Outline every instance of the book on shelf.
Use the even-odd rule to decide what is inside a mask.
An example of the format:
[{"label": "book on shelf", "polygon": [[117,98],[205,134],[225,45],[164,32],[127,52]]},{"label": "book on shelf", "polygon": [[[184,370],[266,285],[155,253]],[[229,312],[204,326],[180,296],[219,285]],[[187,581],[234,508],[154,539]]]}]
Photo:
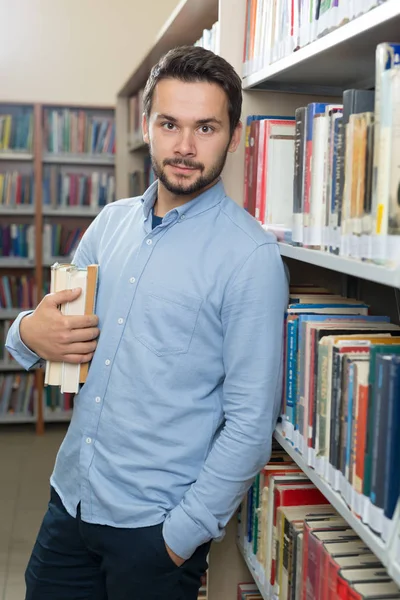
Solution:
[{"label": "book on shelf", "polygon": [[111,114],[104,114],[104,111],[81,110],[66,108],[45,108],[44,113],[44,135],[45,151],[52,154],[63,154],[68,153],[76,155],[110,155],[115,154],[115,119]]},{"label": "book on shelf", "polygon": [[333,489],[341,494],[348,505],[372,530],[386,541],[389,534],[396,502],[400,494],[400,479],[396,463],[396,446],[400,431],[400,419],[397,400],[400,392],[400,326],[389,322],[389,317],[368,315],[366,306],[358,303],[359,314],[339,314],[335,300],[341,301],[351,311],[358,301],[316,293],[313,303],[308,295],[308,309],[301,313],[303,295],[291,292],[285,322],[285,350],[284,355],[285,371],[282,406],[282,428],[284,435],[293,442],[303,455],[305,460]]},{"label": "book on shelf", "polygon": [[202,36],[194,44],[194,46],[198,46],[211,51],[218,54],[219,48],[219,23],[217,20],[210,29],[204,29]]},{"label": "book on shelf", "polygon": [[99,171],[81,172],[76,169],[74,171],[60,167],[54,165],[48,168],[43,179],[43,195],[42,197],[43,207],[47,206],[52,208],[63,207],[82,207],[95,208],[102,207],[115,200],[115,175],[105,170]]},{"label": "book on shelf", "polygon": [[400,599],[400,595],[399,588],[392,582],[387,582],[373,583],[355,583],[353,588],[349,590],[348,596],[349,600],[377,600]]},{"label": "book on shelf", "polygon": [[0,106],[0,152],[24,152],[28,153],[32,152],[33,138],[33,111],[31,107],[27,107],[15,105],[11,106]]},{"label": "book on shelf", "polygon": [[306,46],[310,43],[367,12],[373,8],[382,4],[384,0],[364,0],[358,3],[351,0],[303,0],[297,3],[290,0],[280,0],[276,2],[270,2],[266,0],[247,0],[246,5],[245,30],[245,38],[243,52],[243,78],[256,73],[279,60]]},{"label": "book on shelf", "polygon": [[274,117],[258,115],[248,117],[246,125],[244,208],[263,223],[280,223],[290,219],[292,191],[291,183],[293,176],[289,169],[293,165],[295,124],[293,117]]},{"label": "book on shelf", "polygon": [[[390,575],[370,549],[304,474],[296,470],[296,465],[288,460],[281,461],[281,453],[275,442],[270,461],[256,479],[243,499],[238,515],[238,543],[248,557],[257,577],[257,581],[269,596],[275,595],[281,600],[297,599],[301,600],[347,598],[358,582],[387,582],[392,584]],[[250,585],[244,583],[238,587],[238,594],[255,591]]]},{"label": "book on shelf", "polygon": [[[98,265],[90,265],[84,268],[79,268],[71,264],[63,264],[55,263],[51,269],[51,280],[50,289],[51,293],[68,289],[81,288],[83,293],[75,300],[59,306],[63,315],[85,315],[94,314],[97,289],[98,273]],[[62,393],[78,393],[80,385],[86,381],[89,368],[88,363],[81,364],[77,365],[64,362],[47,361],[45,371],[45,385],[50,385],[59,386]]]},{"label": "book on shelf", "polygon": [[0,208],[15,209],[34,205],[34,184],[33,173],[20,172],[14,169],[15,170],[7,170],[6,172],[0,173]]},{"label": "book on shelf", "polygon": [[256,584],[252,582],[247,583],[239,583],[237,591],[237,600],[262,600],[262,596],[260,593]]}]

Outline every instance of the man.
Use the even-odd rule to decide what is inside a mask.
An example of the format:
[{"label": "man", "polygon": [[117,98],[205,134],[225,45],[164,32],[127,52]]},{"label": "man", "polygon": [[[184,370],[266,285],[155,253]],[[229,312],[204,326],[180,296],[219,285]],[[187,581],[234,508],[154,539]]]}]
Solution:
[{"label": "man", "polygon": [[47,295],[33,313],[21,313],[10,331],[6,346],[25,368],[30,368],[41,359],[78,363],[92,360],[87,381],[76,398],[72,422],[60,448],[51,480],[51,499],[26,572],[27,600],[157,600],[196,600],[211,541],[223,537],[224,529],[256,475],[269,458],[272,432],[279,412],[282,374],[283,319],[287,300],[287,283],[277,244],[248,213],[226,196],[220,176],[228,153],[237,150],[241,135],[241,81],[231,66],[215,54],[194,46],[171,50],[152,70],[144,94],[143,130],[158,180],[139,198],[121,200],[105,207],[88,229],[73,260],[78,266],[99,263],[99,285],[95,317],[63,317],[56,306],[79,295],[80,290]]}]

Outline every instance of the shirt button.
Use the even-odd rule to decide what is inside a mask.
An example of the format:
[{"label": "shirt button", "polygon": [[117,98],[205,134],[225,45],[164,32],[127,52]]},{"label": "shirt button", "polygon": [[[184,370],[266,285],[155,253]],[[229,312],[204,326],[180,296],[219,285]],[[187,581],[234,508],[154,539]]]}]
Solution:
[{"label": "shirt button", "polygon": [[90,437],[87,437],[86,439],[86,443],[89,444],[91,444],[92,440]]},{"label": "shirt button", "polygon": [[152,244],[152,240],[150,239],[149,239],[146,241],[147,245],[151,245]]},{"label": "shirt button", "polygon": [[131,277],[129,281],[130,281],[131,284],[135,283],[136,280],[135,277]]},{"label": "shirt button", "polygon": [[112,363],[111,362],[108,358],[106,361],[105,359],[105,365],[108,366]]},{"label": "shirt button", "polygon": [[101,402],[101,398],[100,397],[96,397],[95,400],[96,403],[100,403]]},{"label": "shirt button", "polygon": [[180,218],[180,220],[184,220],[185,218],[185,214],[182,214]]},{"label": "shirt button", "polygon": [[124,320],[123,318],[119,318],[118,320],[118,324],[122,324]]}]

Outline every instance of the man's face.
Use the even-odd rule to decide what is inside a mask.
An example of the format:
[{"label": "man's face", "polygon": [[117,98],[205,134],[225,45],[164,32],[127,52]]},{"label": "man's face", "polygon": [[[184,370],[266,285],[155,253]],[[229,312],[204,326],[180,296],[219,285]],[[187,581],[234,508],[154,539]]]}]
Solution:
[{"label": "man's face", "polygon": [[225,92],[216,84],[204,82],[188,83],[173,79],[164,79],[157,84],[154,91],[150,119],[143,118],[144,141],[149,144],[153,167],[155,174],[168,191],[176,195],[191,195],[199,193],[212,185],[219,176],[225,164],[227,153],[235,151],[240,141],[241,124],[239,125],[231,138],[227,98]]}]

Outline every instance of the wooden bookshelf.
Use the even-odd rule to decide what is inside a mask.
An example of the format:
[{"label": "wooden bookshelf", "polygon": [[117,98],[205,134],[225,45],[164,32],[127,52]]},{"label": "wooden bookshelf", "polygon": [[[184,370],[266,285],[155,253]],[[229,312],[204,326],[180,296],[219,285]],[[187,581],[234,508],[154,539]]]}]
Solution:
[{"label": "wooden bookshelf", "polygon": [[[115,154],[103,152],[105,144],[94,152],[48,152],[46,137],[49,132],[45,125],[45,111],[58,111],[62,113],[66,111],[83,112],[87,117],[115,119],[114,107],[106,106],[84,106],[6,103],[0,103],[0,116],[7,110],[16,110],[20,107],[31,107],[33,118],[33,142],[31,151],[13,150],[0,150],[0,174],[7,169],[13,170],[32,169],[34,185],[34,203],[26,206],[20,204],[3,205],[0,197],[0,217],[6,223],[29,223],[34,226],[35,236],[34,258],[0,256],[0,275],[18,275],[29,273],[34,275],[37,292],[36,305],[43,296],[44,283],[49,277],[49,267],[56,261],[66,257],[44,257],[43,228],[46,223],[54,224],[63,223],[73,226],[86,228],[99,213],[103,206],[60,205],[44,204],[43,185],[47,170],[57,168],[62,176],[69,173],[88,175],[93,172],[106,173],[114,176],[115,168]],[[0,415],[0,424],[25,423],[35,423],[37,434],[43,434],[46,422],[68,422],[71,417],[71,411],[48,411],[43,404],[44,379],[42,370],[35,368],[36,393],[35,414],[31,416],[15,414]],[[0,309],[0,320],[10,320],[15,319],[22,309]],[[21,372],[25,371],[17,363],[0,363],[0,372]],[[68,142],[72,144],[73,134],[72,118],[71,117],[69,133],[64,133],[67,137]],[[91,130],[86,129],[85,147],[91,143]]]},{"label": "wooden bookshelf", "polygon": [[[400,5],[398,0],[387,0],[384,4],[357,18],[284,58],[243,79],[243,122],[249,114],[293,115],[296,108],[315,101],[337,101],[343,90],[352,87],[370,88],[374,80],[375,47],[379,42],[397,40],[400,29]],[[143,59],[133,66],[132,74],[118,92],[116,112],[117,133],[119,142],[116,155],[117,197],[127,197],[129,189],[129,175],[142,161],[145,148],[140,138],[128,139],[128,99],[143,87],[151,68],[164,53],[175,46],[194,43],[200,36],[203,29],[210,28],[218,17],[220,30],[218,53],[230,62],[240,75],[243,70],[243,54],[246,13],[246,0],[182,0],[158,35],[153,46]],[[375,308],[389,314],[388,304],[395,301],[392,288],[400,288],[400,271],[316,251],[280,243],[280,251],[295,280],[297,275],[314,283],[325,285],[331,280],[336,282],[342,277],[344,285],[355,281],[361,298],[365,292],[367,301],[373,298]],[[237,545],[235,517],[226,527],[226,534],[222,543],[211,545],[208,579],[208,600],[223,600],[236,597],[238,582],[256,580],[264,600],[275,600],[249,550]],[[400,583],[400,577],[390,570],[390,563],[384,543],[356,518],[341,497],[324,483],[278,428],[274,436],[284,448],[383,562],[387,565],[393,577]],[[243,205],[244,163],[244,136],[236,153],[229,156],[222,175],[227,192],[239,205]]]}]

